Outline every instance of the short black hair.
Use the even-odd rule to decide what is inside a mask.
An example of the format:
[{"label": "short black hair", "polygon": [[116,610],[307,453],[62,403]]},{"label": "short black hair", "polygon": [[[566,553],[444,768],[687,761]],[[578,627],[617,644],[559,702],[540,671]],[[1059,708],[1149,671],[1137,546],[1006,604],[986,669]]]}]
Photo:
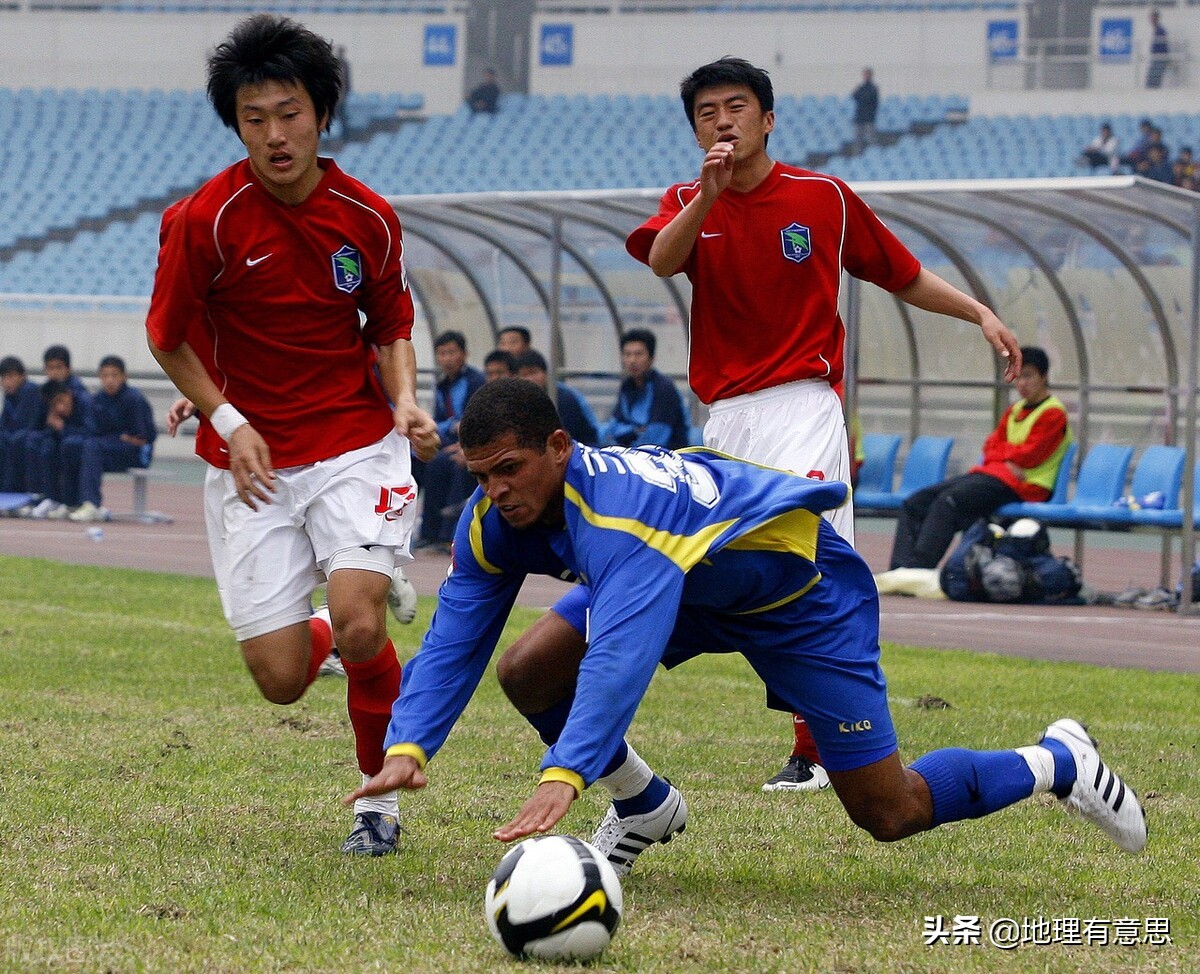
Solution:
[{"label": "short black hair", "polygon": [[207,92],[217,114],[226,126],[238,133],[237,96],[242,87],[272,81],[301,85],[312,100],[318,119],[324,119],[327,130],[342,94],[342,74],[331,43],[290,18],[262,13],[243,19],[227,38],[209,55],[207,63]]},{"label": "short black hair", "polygon": [[69,383],[59,380],[48,380],[41,386],[40,391],[44,403],[48,406],[54,399],[63,394],[67,394],[73,397],[73,391]]},{"label": "short black hair", "polygon": [[64,345],[58,344],[47,347],[43,354],[43,365],[47,364],[52,361],[62,361],[69,369],[71,365],[71,359],[69,350]]},{"label": "short black hair", "polygon": [[622,350],[630,342],[639,342],[645,345],[649,354],[652,359],[655,357],[657,340],[653,332],[646,329],[631,329],[623,334],[620,341],[620,346]]},{"label": "short black hair", "polygon": [[495,349],[487,354],[484,359],[484,363],[485,367],[495,362],[502,362],[510,374],[515,374],[517,369],[515,357],[510,353],[499,349]]},{"label": "short black hair", "polygon": [[740,85],[748,87],[757,98],[763,112],[772,111],[774,104],[773,88],[768,72],[751,64],[746,60],[728,55],[698,68],[681,81],[680,94],[688,121],[694,132],[697,128],[694,111],[696,96],[701,90],[726,85]]},{"label": "short black hair", "polygon": [[9,355],[0,360],[0,376],[4,376],[12,374],[26,375],[26,369],[23,363],[18,357]]},{"label": "short black hair", "polygon": [[100,360],[97,371],[106,367],[115,367],[123,373],[127,371],[125,362],[120,356],[113,354],[105,356]]},{"label": "short black hair", "polygon": [[518,371],[523,368],[533,368],[548,373],[549,369],[547,361],[541,353],[534,349],[530,349],[525,352],[515,357],[515,366]]},{"label": "short black hair", "polygon": [[1034,346],[1024,346],[1020,348],[1023,364],[1032,366],[1036,370],[1044,377],[1048,375],[1050,365],[1048,355],[1042,348]]},{"label": "short black hair", "polygon": [[550,435],[563,427],[553,402],[542,388],[529,380],[518,378],[502,378],[482,386],[468,401],[459,425],[459,440],[463,450],[483,447],[511,433],[515,436],[517,446],[544,452]]},{"label": "short black hair", "polygon": [[518,334],[528,346],[532,341],[532,337],[530,329],[522,326],[506,326],[499,329],[497,333],[497,338],[505,333],[512,332]]},{"label": "short black hair", "polygon": [[465,352],[467,348],[466,336],[461,332],[454,330],[448,330],[439,334],[436,338],[434,344],[435,349],[447,344],[452,343],[456,344],[461,350]]}]

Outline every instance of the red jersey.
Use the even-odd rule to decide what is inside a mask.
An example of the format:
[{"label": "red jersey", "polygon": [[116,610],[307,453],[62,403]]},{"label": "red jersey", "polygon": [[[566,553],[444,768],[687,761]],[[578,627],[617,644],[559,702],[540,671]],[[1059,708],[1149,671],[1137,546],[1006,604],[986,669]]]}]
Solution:
[{"label": "red jersey", "polygon": [[[724,189],[705,219],[689,257],[681,268],[692,284],[689,383],[705,404],[803,379],[822,378],[835,385],[843,377],[844,326],[837,311],[842,270],[893,292],[913,282],[921,268],[917,259],[844,182],[834,177],[776,163],[765,180],[748,193]],[[626,249],[645,264],[656,235],[699,193],[699,182],[674,185],[662,196],[658,213],[629,235]]]},{"label": "red jersey", "polygon": [[1051,490],[1017,479],[1007,465],[1007,460],[1028,471],[1047,461],[1063,441],[1068,429],[1068,416],[1061,408],[1047,408],[1034,422],[1025,440],[1020,444],[1009,443],[1007,430],[1010,414],[1020,406],[1016,419],[1023,419],[1037,406],[1026,405],[1022,399],[1008,407],[984,443],[981,462],[968,472],[984,473],[1003,481],[1024,501],[1045,502],[1051,495]]},{"label": "red jersey", "polygon": [[[170,352],[188,341],[223,394],[264,437],[276,468],[309,464],[377,442],[393,427],[392,414],[370,359],[372,347],[410,338],[414,312],[403,265],[403,245],[398,217],[382,197],[342,172],[331,160],[321,159],[322,179],[310,196],[298,206],[289,206],[267,192],[244,159],[165,211],[161,227],[159,261],[146,325],[153,345]],[[202,417],[195,452],[215,466],[228,468],[228,447]]]}]

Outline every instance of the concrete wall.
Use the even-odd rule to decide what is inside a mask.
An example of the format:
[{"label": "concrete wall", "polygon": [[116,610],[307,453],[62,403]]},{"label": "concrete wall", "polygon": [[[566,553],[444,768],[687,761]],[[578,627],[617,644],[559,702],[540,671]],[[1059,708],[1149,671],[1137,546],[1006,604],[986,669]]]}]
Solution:
[{"label": "concrete wall", "polygon": [[[205,56],[245,14],[176,14],[24,13],[0,12],[0,87],[36,87],[141,89],[154,88],[203,89]],[[452,113],[463,98],[464,17],[460,16],[309,15],[302,20],[320,35],[346,47],[355,91],[422,93],[430,113]],[[457,25],[458,49],[454,64],[445,67],[423,65],[425,26],[431,24]]]}]

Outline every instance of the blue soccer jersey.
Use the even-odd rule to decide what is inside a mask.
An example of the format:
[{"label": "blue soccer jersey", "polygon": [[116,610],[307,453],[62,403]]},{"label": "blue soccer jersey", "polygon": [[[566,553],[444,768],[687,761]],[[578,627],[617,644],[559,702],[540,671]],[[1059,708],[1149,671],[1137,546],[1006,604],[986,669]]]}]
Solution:
[{"label": "blue soccer jersey", "polygon": [[[420,651],[406,667],[401,694],[395,705],[386,745],[415,745],[429,758],[441,747],[483,675],[525,575],[544,574],[585,583],[590,592],[589,646],[581,664],[575,698],[560,738],[547,751],[541,767],[567,769],[592,784],[618,746],[660,661],[670,665],[701,652],[759,650],[762,661],[746,654],[761,675],[775,653],[790,666],[810,649],[791,645],[796,631],[819,632],[844,620],[846,612],[873,611],[877,628],[874,585],[862,560],[831,531],[822,528],[821,512],[846,502],[847,487],[839,482],[820,482],[746,463],[705,449],[675,453],[657,448],[597,450],[577,444],[565,472],[565,528],[512,529],[480,490],[471,498],[458,526],[453,569],[439,591],[438,606]],[[833,563],[850,565],[845,583],[815,591],[821,578],[818,544],[835,549]],[[793,696],[788,677],[776,682],[763,676],[770,690]],[[833,714],[835,724],[863,722],[858,713]],[[877,654],[877,640],[863,633]]]}]

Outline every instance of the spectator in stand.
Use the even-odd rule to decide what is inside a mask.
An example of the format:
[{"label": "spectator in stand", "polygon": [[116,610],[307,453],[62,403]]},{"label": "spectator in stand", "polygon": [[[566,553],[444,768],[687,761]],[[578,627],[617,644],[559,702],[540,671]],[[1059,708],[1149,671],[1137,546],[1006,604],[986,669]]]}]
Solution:
[{"label": "spectator in stand", "polygon": [[1168,158],[1166,147],[1160,143],[1155,143],[1150,146],[1146,160],[1137,167],[1136,174],[1146,178],[1174,185],[1174,170]]},{"label": "spectator in stand", "polygon": [[1182,146],[1172,166],[1172,179],[1175,185],[1187,189],[1196,189],[1196,167],[1193,155],[1193,149],[1189,146]]},{"label": "spectator in stand", "polygon": [[29,380],[23,361],[14,356],[6,356],[0,362],[0,380],[4,393],[4,407],[0,417],[0,493],[25,493],[27,489],[26,466],[26,452],[30,435],[36,432],[44,423],[44,403],[37,384]]},{"label": "spectator in stand", "polygon": [[1164,75],[1169,63],[1169,46],[1166,29],[1161,22],[1161,16],[1158,10],[1151,10],[1149,17],[1152,29],[1152,37],[1150,49],[1150,62],[1145,86],[1150,89],[1161,88]]},{"label": "spectator in stand", "polygon": [[612,416],[600,431],[602,445],[634,446],[646,444],[655,444],[676,450],[687,445],[689,426],[681,397],[673,382],[654,368],[657,337],[647,329],[632,329],[621,338],[621,361],[626,377],[621,383]]},{"label": "spectator in stand", "polygon": [[876,142],[876,121],[879,103],[879,90],[873,80],[873,70],[867,66],[862,73],[862,83],[853,90],[851,97],[854,103],[854,116],[855,138],[854,149],[856,153],[860,153],[868,146]]},{"label": "spectator in stand", "polygon": [[[561,382],[555,382],[555,402],[563,427],[575,441],[591,446],[597,445],[599,437],[597,420],[589,405],[581,395]],[[539,351],[531,349],[517,359],[516,363],[518,375],[533,382],[549,394],[549,372],[546,360]]]},{"label": "spectator in stand", "polygon": [[[1061,462],[1072,439],[1065,406],[1051,391],[1048,383],[1049,361],[1044,349],[1029,346],[1021,348],[1022,366],[1016,385],[1021,399],[1008,408],[984,444],[982,462],[967,473],[917,491],[904,501],[896,529],[889,571],[908,568],[936,569],[957,533],[1009,502],[1047,500],[1051,495]],[[875,576],[881,592],[891,591],[889,572]]]},{"label": "spectator in stand", "polygon": [[70,352],[64,345],[56,344],[48,347],[43,354],[43,371],[46,379],[65,383],[70,387],[78,405],[86,405],[90,403],[91,395],[82,381],[72,370]]},{"label": "spectator in stand", "polygon": [[101,389],[92,398],[93,435],[64,453],[64,464],[79,463],[81,505],[69,515],[70,520],[78,522],[107,521],[110,513],[102,505],[101,485],[103,473],[149,467],[156,433],[151,405],[140,391],[128,385],[125,361],[114,354],[101,359],[98,370]]},{"label": "spectator in stand", "polygon": [[532,346],[532,337],[529,329],[521,326],[508,326],[500,330],[497,335],[496,349],[507,352],[516,358],[528,351]]},{"label": "spectator in stand", "polygon": [[1094,170],[1100,168],[1108,168],[1111,172],[1116,173],[1119,167],[1119,141],[1113,133],[1111,126],[1108,122],[1103,122],[1100,126],[1098,135],[1081,150],[1080,163],[1089,166]]},{"label": "spectator in stand", "polygon": [[517,375],[516,358],[510,353],[496,348],[484,358],[484,372],[486,381],[490,382],[500,378],[512,377]]},{"label": "spectator in stand", "polygon": [[434,458],[424,465],[420,480],[423,496],[422,516],[418,540],[412,546],[414,550],[432,547],[449,550],[457,517],[455,511],[474,490],[474,478],[467,472],[462,452],[458,444],[458,423],[466,404],[474,393],[486,383],[483,373],[467,364],[467,345],[465,336],[459,331],[445,331],[435,339],[435,356],[441,376],[435,387],[434,417],[441,445]]},{"label": "spectator in stand", "polygon": [[1119,157],[1119,162],[1132,170],[1136,168],[1137,164],[1145,159],[1150,145],[1154,140],[1153,136],[1155,127],[1149,118],[1142,118],[1138,124],[1139,132],[1139,137],[1129,151]]},{"label": "spectator in stand", "polygon": [[40,388],[45,405],[45,419],[43,427],[30,437],[26,454],[29,480],[33,490],[42,499],[27,515],[37,519],[64,519],[80,504],[79,462],[65,462],[68,457],[78,457],[84,440],[92,433],[91,401],[81,399],[68,382],[51,378]]},{"label": "spectator in stand", "polygon": [[467,97],[467,102],[473,113],[485,113],[494,114],[497,110],[500,92],[496,72],[490,68],[484,68],[482,83],[472,90]]}]

